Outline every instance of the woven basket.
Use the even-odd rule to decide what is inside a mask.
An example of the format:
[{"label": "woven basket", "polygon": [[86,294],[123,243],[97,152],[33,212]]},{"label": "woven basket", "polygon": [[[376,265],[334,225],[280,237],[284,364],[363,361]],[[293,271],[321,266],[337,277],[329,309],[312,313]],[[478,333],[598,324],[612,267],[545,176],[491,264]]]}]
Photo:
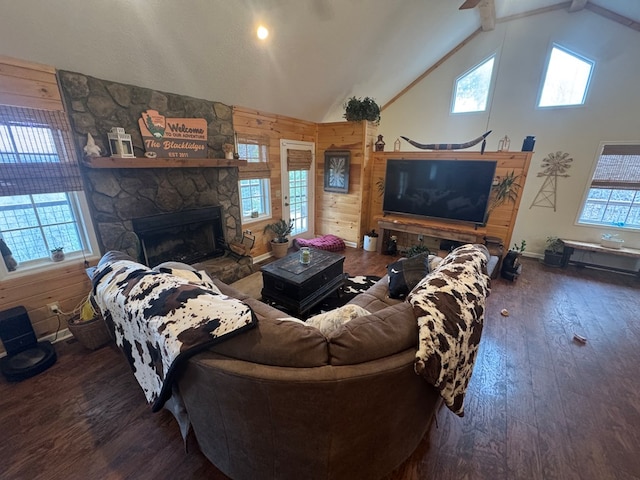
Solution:
[{"label": "woven basket", "polygon": [[102,315],[99,314],[92,319],[85,321],[80,321],[80,315],[76,315],[68,321],[68,329],[79,342],[85,347],[89,349],[94,350],[108,343],[112,339]]}]

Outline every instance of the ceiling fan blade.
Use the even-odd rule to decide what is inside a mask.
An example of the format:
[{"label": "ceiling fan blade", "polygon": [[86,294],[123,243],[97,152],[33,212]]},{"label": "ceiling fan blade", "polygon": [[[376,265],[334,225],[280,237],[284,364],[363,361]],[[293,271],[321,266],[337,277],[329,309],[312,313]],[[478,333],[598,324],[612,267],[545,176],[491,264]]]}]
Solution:
[{"label": "ceiling fan blade", "polygon": [[470,9],[474,8],[479,4],[481,0],[465,0],[463,4],[459,7],[459,10]]}]

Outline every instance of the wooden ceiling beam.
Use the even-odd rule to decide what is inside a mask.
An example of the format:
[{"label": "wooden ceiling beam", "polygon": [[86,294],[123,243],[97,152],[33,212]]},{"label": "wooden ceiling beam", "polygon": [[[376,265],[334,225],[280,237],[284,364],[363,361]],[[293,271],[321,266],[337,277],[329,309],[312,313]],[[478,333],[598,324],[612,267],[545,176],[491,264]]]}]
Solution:
[{"label": "wooden ceiling beam", "polygon": [[632,29],[640,32],[640,23],[625,16],[616,13],[612,11],[602,7],[596,5],[590,2],[586,2],[585,9],[592,11],[592,12],[623,25]]},{"label": "wooden ceiling beam", "polygon": [[496,19],[495,0],[482,0],[478,7],[480,15],[481,21],[481,27],[483,31],[491,31],[495,29]]},{"label": "wooden ceiling beam", "polygon": [[569,7],[569,12],[576,12],[581,10],[584,9],[588,1],[589,0],[572,0],[571,4]]}]

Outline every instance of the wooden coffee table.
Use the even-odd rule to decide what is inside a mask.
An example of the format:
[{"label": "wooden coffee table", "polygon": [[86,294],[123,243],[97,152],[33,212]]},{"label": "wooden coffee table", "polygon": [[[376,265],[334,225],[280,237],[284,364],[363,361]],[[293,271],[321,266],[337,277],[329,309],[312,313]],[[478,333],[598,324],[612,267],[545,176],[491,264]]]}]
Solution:
[{"label": "wooden coffee table", "polygon": [[261,268],[263,279],[262,299],[267,301],[275,303],[283,307],[288,311],[301,315],[307,312],[313,307],[343,285],[344,281],[343,264],[346,257],[335,253],[313,249],[310,264],[304,265],[300,263],[298,252],[268,264]]}]

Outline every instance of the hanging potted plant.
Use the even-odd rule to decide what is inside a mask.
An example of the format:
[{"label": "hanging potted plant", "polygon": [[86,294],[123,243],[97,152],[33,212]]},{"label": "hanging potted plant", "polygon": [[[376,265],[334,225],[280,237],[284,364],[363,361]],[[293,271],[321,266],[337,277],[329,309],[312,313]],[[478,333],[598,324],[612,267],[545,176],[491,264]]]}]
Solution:
[{"label": "hanging potted plant", "polygon": [[358,98],[354,96],[349,99],[344,105],[345,110],[344,117],[347,121],[360,121],[364,120],[373,122],[374,124],[378,125],[381,119],[380,114],[380,108],[373,98],[370,97]]},{"label": "hanging potted plant", "polygon": [[271,231],[275,236],[270,242],[274,257],[278,258],[282,258],[288,254],[289,242],[288,236],[291,232],[293,228],[293,220],[289,220],[288,224],[285,220],[281,219],[278,222],[264,226],[264,232]]},{"label": "hanging potted plant", "polygon": [[544,265],[555,267],[559,267],[562,266],[564,254],[564,244],[562,240],[557,237],[553,236],[548,236],[545,243],[544,257],[543,261]]}]

